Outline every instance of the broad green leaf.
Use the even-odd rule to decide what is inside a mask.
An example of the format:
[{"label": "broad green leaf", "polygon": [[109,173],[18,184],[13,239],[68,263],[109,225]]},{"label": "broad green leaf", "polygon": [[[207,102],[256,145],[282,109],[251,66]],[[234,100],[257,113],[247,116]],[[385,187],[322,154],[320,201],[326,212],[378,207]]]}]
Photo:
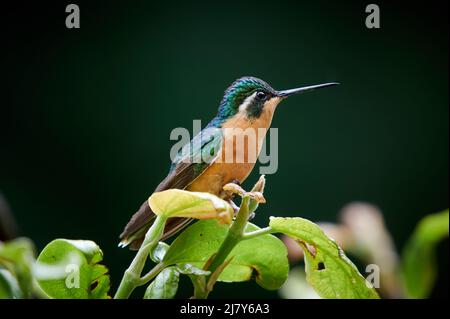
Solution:
[{"label": "broad green leaf", "polygon": [[435,248],[438,243],[446,237],[448,237],[449,231],[449,210],[443,212],[427,216],[420,221],[415,230],[412,236],[404,248],[402,259],[402,266],[403,278],[406,295],[411,298],[426,298],[430,293],[436,279],[436,263]]},{"label": "broad green leaf", "polygon": [[35,250],[34,245],[28,238],[18,238],[4,243],[0,242],[0,268],[6,268],[18,284],[20,289],[22,298],[26,298],[31,297],[33,289],[32,270],[35,260]]},{"label": "broad green leaf", "polygon": [[179,279],[179,273],[175,267],[169,267],[161,271],[157,276],[151,283],[147,288],[144,295],[144,299],[172,299],[175,295],[177,291],[178,287]]},{"label": "broad green leaf", "polygon": [[277,218],[271,217],[270,222],[270,226],[274,231],[283,233],[297,240],[304,251],[307,280],[319,295],[324,298],[380,298],[374,288],[368,287],[364,278],[358,271],[356,267],[346,256],[337,244],[331,239],[315,224],[303,218]]},{"label": "broad green leaf", "polygon": [[229,203],[209,193],[192,192],[176,189],[170,189],[160,192],[153,193],[148,200],[149,206],[156,215],[160,215],[168,217],[182,217],[200,219],[216,219],[221,223],[226,224],[230,224],[234,215],[234,211]]},{"label": "broad green leaf", "polygon": [[[208,271],[206,271],[190,264],[181,264],[176,267],[177,271],[182,274],[189,275],[208,275],[211,273]],[[159,242],[155,249],[150,252],[150,257],[154,262],[159,263],[162,261],[166,253],[170,246],[167,244],[163,242]]]},{"label": "broad green leaf", "polygon": [[[268,289],[277,289],[283,284],[287,277],[289,267],[287,257],[287,252],[283,243],[277,238],[271,235],[264,235],[240,242],[232,251],[228,257],[233,257],[231,262],[224,270],[220,276],[219,281],[231,282],[244,281],[250,280],[254,272],[256,281],[262,287]],[[172,244],[164,257],[163,261],[166,265],[181,264],[188,263],[201,268],[210,257],[217,252],[221,244],[227,235],[228,227],[217,223],[213,220],[211,221],[200,221],[192,225],[181,234],[177,238]],[[247,232],[260,229],[256,226],[249,223],[246,230]]]},{"label": "broad green leaf", "polygon": [[[111,298],[108,295],[110,287],[110,279],[108,275],[99,275],[101,276],[96,280],[93,288],[91,285],[92,290],[91,290],[89,298],[92,299],[107,299]],[[104,274],[108,271],[105,266],[105,268],[106,272]]]},{"label": "broad green leaf", "polygon": [[77,299],[100,298],[108,298],[107,294],[111,283],[107,274],[108,270],[105,266],[98,264],[103,258],[103,254],[98,245],[91,241],[83,240],[78,240],[56,239],[47,245],[39,255],[35,269],[35,275],[42,290],[51,298],[64,299],[72,298]]}]

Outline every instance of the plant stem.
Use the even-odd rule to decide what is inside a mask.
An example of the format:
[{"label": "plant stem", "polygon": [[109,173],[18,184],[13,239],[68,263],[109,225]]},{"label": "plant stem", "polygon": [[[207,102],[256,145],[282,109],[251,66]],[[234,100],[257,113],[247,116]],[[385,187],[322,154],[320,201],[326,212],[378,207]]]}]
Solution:
[{"label": "plant stem", "polygon": [[243,234],[242,238],[240,239],[245,240],[253,238],[263,235],[269,234],[273,232],[273,230],[269,225],[268,227],[262,228],[258,230],[250,232]]},{"label": "plant stem", "polygon": [[[243,236],[248,221],[249,213],[249,202],[250,198],[246,195],[242,200],[240,207],[235,220],[231,226],[224,241],[220,247],[210,266],[207,270],[208,270],[213,274],[221,264],[225,262],[228,256],[237,244],[239,243]],[[211,290],[207,289],[205,290],[207,291],[197,292],[196,298],[205,299],[207,298]],[[212,275],[208,275],[206,282],[207,282]]]},{"label": "plant stem", "polygon": [[137,286],[145,285],[147,283],[159,274],[163,269],[167,267],[165,264],[161,263],[159,263],[153,268],[145,275],[139,279],[137,283],[138,283]]},{"label": "plant stem", "polygon": [[116,299],[127,299],[136,287],[146,283],[158,274],[162,270],[162,266],[158,265],[150,271],[147,275],[142,278],[140,278],[142,272],[146,261],[150,252],[158,243],[162,236],[167,218],[162,216],[157,216],[154,222],[146,234],[143,242],[141,246],[127,270],[125,272],[118,289],[114,297]]},{"label": "plant stem", "polygon": [[203,299],[204,297],[206,286],[206,282],[205,277],[201,276],[189,275],[189,276],[194,287],[194,296],[191,298],[198,299]]},{"label": "plant stem", "polygon": [[248,207],[249,201],[249,197],[244,197],[241,204],[240,208],[236,216],[236,218],[229,230],[227,236],[218,251],[208,270],[212,273],[225,261],[230,252],[231,252],[241,239],[248,221],[249,211]]}]

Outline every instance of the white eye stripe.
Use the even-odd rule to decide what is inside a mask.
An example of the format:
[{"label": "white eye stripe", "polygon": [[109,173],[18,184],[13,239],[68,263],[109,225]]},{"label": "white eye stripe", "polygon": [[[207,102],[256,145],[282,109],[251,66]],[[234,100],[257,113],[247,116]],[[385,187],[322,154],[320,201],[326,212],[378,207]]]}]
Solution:
[{"label": "white eye stripe", "polygon": [[252,104],[252,103],[256,96],[257,92],[257,91],[251,95],[247,97],[239,107],[239,112],[246,112],[247,107]]}]

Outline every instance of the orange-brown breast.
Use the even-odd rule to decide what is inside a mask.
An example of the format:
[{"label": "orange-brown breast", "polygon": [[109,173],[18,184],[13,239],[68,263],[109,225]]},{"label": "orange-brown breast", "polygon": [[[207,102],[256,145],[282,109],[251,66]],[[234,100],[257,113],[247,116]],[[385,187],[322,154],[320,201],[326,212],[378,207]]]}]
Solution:
[{"label": "orange-brown breast", "polygon": [[[242,183],[248,176],[251,172],[259,155],[267,130],[270,126],[273,116],[274,111],[280,100],[279,98],[273,98],[267,101],[259,118],[248,119],[245,114],[239,113],[235,116],[227,121],[222,126],[223,138],[222,143],[222,147],[215,162],[209,167],[196,179],[186,188],[191,191],[196,191],[209,192],[219,196],[224,197],[222,187],[226,184],[236,180]],[[253,137],[255,137],[254,143],[250,142]]]}]

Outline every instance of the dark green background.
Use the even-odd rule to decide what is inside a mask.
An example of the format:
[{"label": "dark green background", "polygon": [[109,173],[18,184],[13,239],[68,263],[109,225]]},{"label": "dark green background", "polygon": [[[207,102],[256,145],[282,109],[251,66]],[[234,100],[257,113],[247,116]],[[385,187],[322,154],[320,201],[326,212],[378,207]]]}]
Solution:
[{"label": "dark green background", "polygon": [[[381,30],[365,28],[365,7],[369,2],[360,1],[186,2],[78,2],[81,10],[81,30],[65,29],[65,1],[32,5],[21,4],[4,11],[3,28],[6,32],[1,67],[3,80],[0,157],[0,188],[9,202],[23,234],[32,238],[39,249],[56,237],[92,239],[103,248],[115,288],[133,255],[130,251],[117,248],[118,236],[131,215],[166,174],[169,165],[170,131],[177,126],[192,128],[192,119],[202,119],[204,124],[213,117],[224,89],[236,78],[247,74],[263,78],[278,89],[338,80],[342,86],[295,97],[283,103],[277,110],[272,126],[279,128],[279,168],[277,173],[268,177],[267,204],[260,209],[254,223],[263,226],[270,215],[306,217],[314,221],[335,221],[339,209],[349,201],[360,200],[376,204],[384,211],[387,225],[400,250],[422,216],[448,208],[448,9],[445,1],[419,6],[408,2],[388,3],[377,1],[381,9]],[[213,297],[274,297],[276,293],[263,291],[254,283],[219,285]],[[439,285],[434,296],[448,295],[448,275],[441,272],[448,269],[448,245],[447,241],[441,248]],[[188,297],[190,286],[185,281],[180,297]],[[257,180],[256,169],[246,186]]]}]

